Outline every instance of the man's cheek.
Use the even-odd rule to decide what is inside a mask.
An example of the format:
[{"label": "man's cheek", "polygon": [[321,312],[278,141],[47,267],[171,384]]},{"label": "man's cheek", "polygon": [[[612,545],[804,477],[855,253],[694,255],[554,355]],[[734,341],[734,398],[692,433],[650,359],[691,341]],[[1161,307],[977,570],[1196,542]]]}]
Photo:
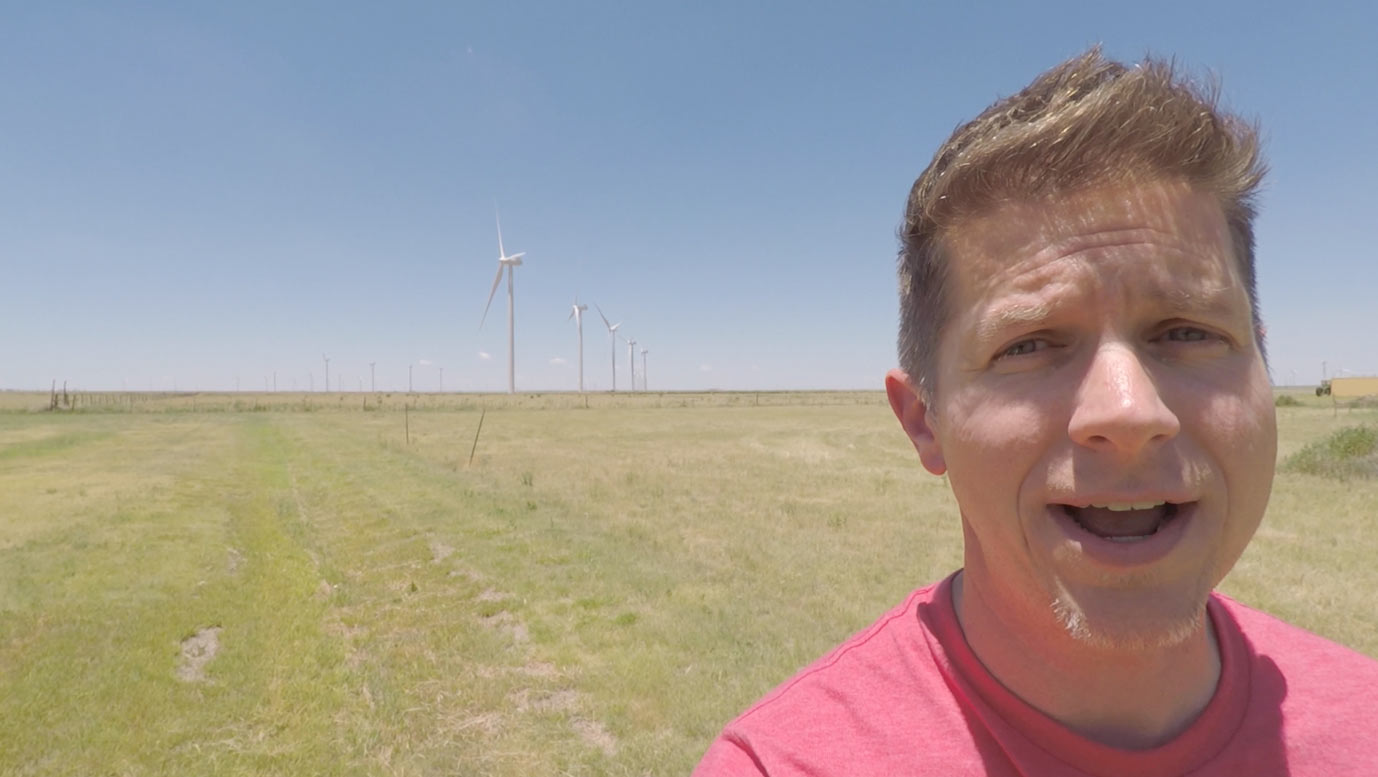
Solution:
[{"label": "man's cheek", "polygon": [[1033,452],[1048,440],[1050,428],[1054,425],[1051,409],[1030,401],[1012,401],[1008,402],[984,402],[968,411],[967,422],[958,430],[957,442],[991,466],[1015,456]]},{"label": "man's cheek", "polygon": [[1249,452],[1255,452],[1267,456],[1275,448],[1276,434],[1276,422],[1270,394],[1266,398],[1250,394],[1240,395],[1220,394],[1210,397],[1193,420],[1197,429],[1212,429],[1214,437],[1228,448],[1223,453],[1237,455]]}]

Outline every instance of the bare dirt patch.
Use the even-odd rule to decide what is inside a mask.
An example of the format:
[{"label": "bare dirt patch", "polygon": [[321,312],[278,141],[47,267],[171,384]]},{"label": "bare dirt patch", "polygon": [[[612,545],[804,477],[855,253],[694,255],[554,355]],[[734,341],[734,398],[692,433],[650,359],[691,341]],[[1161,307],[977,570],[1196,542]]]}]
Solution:
[{"label": "bare dirt patch", "polygon": [[478,714],[456,714],[442,718],[442,728],[451,732],[477,731],[487,736],[492,736],[501,730],[503,721],[501,715],[495,712],[489,712]]},{"label": "bare dirt patch", "polygon": [[219,635],[222,629],[218,626],[201,629],[181,642],[180,660],[176,672],[177,678],[185,682],[206,682],[205,667],[219,651]]},{"label": "bare dirt patch", "polygon": [[491,628],[508,630],[513,641],[517,645],[523,645],[529,642],[529,634],[526,624],[505,610],[501,610],[496,613],[481,618],[484,625]]},{"label": "bare dirt patch", "polygon": [[473,671],[479,677],[487,679],[512,676],[514,675],[526,678],[552,679],[563,677],[562,673],[554,664],[537,661],[531,661],[520,667],[487,665],[475,667]]},{"label": "bare dirt patch", "polygon": [[560,674],[559,670],[552,663],[533,661],[535,662],[529,662],[517,671],[529,677],[542,677],[549,678],[558,677]]},{"label": "bare dirt patch", "polygon": [[432,554],[432,563],[441,563],[455,552],[455,548],[437,541],[431,541],[430,546]]},{"label": "bare dirt patch", "polygon": [[569,689],[563,689],[552,691],[542,691],[523,689],[516,692],[510,697],[518,713],[537,713],[570,714],[569,725],[586,744],[599,750],[610,757],[616,754],[618,747],[617,738],[597,721],[577,715],[582,696],[579,692]]},{"label": "bare dirt patch", "polygon": [[617,739],[597,721],[581,718],[577,718],[571,722],[571,726],[580,737],[588,744],[601,750],[605,755],[610,757],[615,755],[617,751]]},{"label": "bare dirt patch", "polygon": [[462,578],[474,584],[482,584],[485,579],[481,574],[472,570],[471,569],[453,569],[448,572],[447,576],[453,578]]},{"label": "bare dirt patch", "polygon": [[319,583],[313,594],[313,598],[319,601],[328,600],[334,592],[337,586],[330,583],[326,580],[322,579]]},{"label": "bare dirt patch", "polygon": [[476,601],[483,602],[490,602],[501,601],[510,598],[508,594],[496,590],[492,588],[487,588],[476,596]]},{"label": "bare dirt patch", "polygon": [[579,694],[575,691],[567,689],[552,691],[535,691],[527,689],[522,689],[513,694],[512,700],[518,712],[572,712],[577,708],[579,701]]}]

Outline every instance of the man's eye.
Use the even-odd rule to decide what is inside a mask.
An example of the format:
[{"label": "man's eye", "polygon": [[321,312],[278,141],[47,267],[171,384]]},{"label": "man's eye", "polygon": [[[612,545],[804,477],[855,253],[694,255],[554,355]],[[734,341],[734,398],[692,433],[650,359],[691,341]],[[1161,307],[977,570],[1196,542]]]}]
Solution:
[{"label": "man's eye", "polygon": [[1048,347],[1048,341],[1041,339],[1034,338],[1017,342],[1004,350],[996,358],[1001,358],[1014,357],[1026,355],[1042,350]]},{"label": "man's eye", "polygon": [[1166,331],[1162,339],[1173,342],[1201,342],[1211,339],[1212,335],[1201,329],[1194,327],[1175,327]]}]

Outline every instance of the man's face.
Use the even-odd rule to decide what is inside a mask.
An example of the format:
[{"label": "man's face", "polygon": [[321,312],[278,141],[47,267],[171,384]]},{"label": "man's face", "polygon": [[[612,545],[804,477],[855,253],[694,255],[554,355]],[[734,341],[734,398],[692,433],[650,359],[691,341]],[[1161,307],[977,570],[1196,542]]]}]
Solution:
[{"label": "man's face", "polygon": [[939,343],[937,395],[925,405],[899,372],[888,382],[893,404],[930,472],[947,472],[962,514],[966,545],[963,585],[1006,616],[1050,623],[1049,611],[1076,637],[1107,646],[1171,644],[1199,628],[1206,597],[1239,557],[1261,520],[1271,486],[1277,446],[1272,394],[1225,221],[1217,201],[1177,183],[1102,188],[1047,201],[1011,203],[959,225],[947,240],[950,316]]}]

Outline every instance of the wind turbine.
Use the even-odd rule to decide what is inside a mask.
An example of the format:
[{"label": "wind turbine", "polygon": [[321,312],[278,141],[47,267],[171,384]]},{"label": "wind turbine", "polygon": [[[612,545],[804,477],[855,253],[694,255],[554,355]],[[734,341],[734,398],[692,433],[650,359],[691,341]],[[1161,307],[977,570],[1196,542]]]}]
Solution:
[{"label": "wind turbine", "polygon": [[647,377],[648,373],[646,366],[646,358],[649,351],[643,347],[640,352],[642,357],[643,365],[643,372],[642,377],[643,387],[643,391],[648,391],[648,381]]},{"label": "wind turbine", "polygon": [[584,390],[584,378],[582,328],[582,312],[586,311],[588,306],[579,304],[576,296],[569,318],[575,319],[578,332],[578,368],[579,372],[578,387],[581,394]]},{"label": "wind turbine", "polygon": [[626,339],[629,351],[629,361],[631,381],[631,390],[635,392],[635,347],[637,343],[634,339]]},{"label": "wind turbine", "polygon": [[601,310],[601,307],[594,305],[602,319],[610,334],[611,346],[612,382],[612,391],[616,391],[616,342],[617,338],[616,331],[621,325],[621,321],[617,324],[611,324]]},{"label": "wind turbine", "polygon": [[523,252],[512,255],[506,255],[502,240],[500,225],[500,217],[496,217],[499,247],[498,270],[479,325],[481,330],[493,298],[502,279],[504,268],[507,272],[508,324],[509,378],[508,387],[509,393],[515,393],[514,340],[514,313],[513,268],[522,264]]}]

